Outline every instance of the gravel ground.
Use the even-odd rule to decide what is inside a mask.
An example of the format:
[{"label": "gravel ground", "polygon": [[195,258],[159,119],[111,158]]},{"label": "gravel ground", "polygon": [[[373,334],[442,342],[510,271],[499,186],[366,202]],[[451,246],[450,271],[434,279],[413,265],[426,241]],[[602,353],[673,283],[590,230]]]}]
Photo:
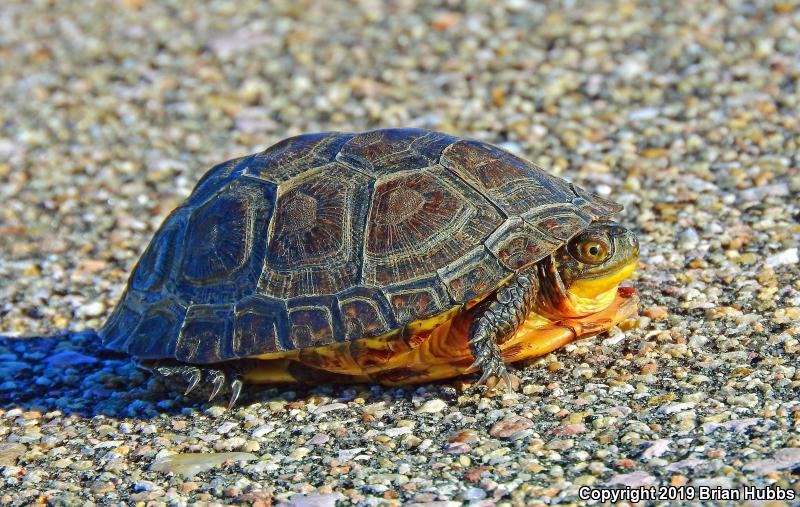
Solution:
[{"label": "gravel ground", "polygon": [[[38,2],[3,0],[0,17],[0,332],[0,504],[116,504],[393,505],[415,503],[429,506],[579,504],[580,486],[776,486],[800,492],[800,266],[798,262],[800,169],[800,6],[793,2],[705,2],[532,4],[521,0],[426,3],[366,1],[209,2]],[[403,389],[363,386],[251,390],[234,410],[186,399],[134,368],[128,359],[102,351],[90,330],[101,325],[120,295],[130,269],[163,217],[186,196],[204,171],[216,162],[256,151],[292,134],[323,130],[361,130],[380,126],[422,126],[494,142],[626,205],[621,221],[639,231],[643,257],[634,282],[642,294],[642,317],[624,323],[622,332],[570,345],[517,371],[524,387],[517,395],[477,394],[460,381]],[[211,453],[195,464],[175,453]]]}]

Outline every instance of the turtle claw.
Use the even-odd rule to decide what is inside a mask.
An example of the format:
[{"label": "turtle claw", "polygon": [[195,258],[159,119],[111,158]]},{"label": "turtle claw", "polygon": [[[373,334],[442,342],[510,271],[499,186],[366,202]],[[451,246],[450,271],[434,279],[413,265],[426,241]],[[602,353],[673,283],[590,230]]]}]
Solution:
[{"label": "turtle claw", "polygon": [[231,397],[228,404],[228,410],[232,409],[236,402],[241,392],[243,386],[243,382],[237,378],[233,380],[230,386],[231,392]]},{"label": "turtle claw", "polygon": [[179,376],[183,377],[188,383],[188,385],[183,395],[188,395],[198,384],[202,377],[201,371],[197,366],[181,365],[160,365],[153,368],[153,371],[164,377]]},{"label": "turtle claw", "polygon": [[512,379],[506,368],[503,368],[501,375],[506,385],[506,392],[510,394],[514,392],[515,390],[512,381]]},{"label": "turtle claw", "polygon": [[230,380],[229,388],[231,392],[231,397],[228,404],[229,410],[234,406],[240,395],[243,388],[243,383],[237,370],[232,368],[220,369],[204,369],[200,367],[190,365],[173,363],[165,365],[164,364],[156,365],[150,370],[164,377],[179,376],[186,380],[188,384],[184,392],[184,396],[188,395],[197,388],[201,381],[211,384],[211,393],[208,401],[211,402],[217,397],[225,386],[228,380]]},{"label": "turtle claw", "polygon": [[506,368],[501,350],[496,341],[486,333],[476,333],[471,340],[470,347],[475,361],[470,365],[469,369],[474,369],[478,368],[482,370],[482,374],[475,385],[484,385],[490,377],[494,376],[505,380],[507,386],[511,386],[510,377]]},{"label": "turtle claw", "polygon": [[489,368],[485,368],[487,369],[484,369],[481,376],[476,383],[478,385],[484,385],[488,379],[492,376],[492,370]]},{"label": "turtle claw", "polygon": [[184,397],[194,390],[199,383],[202,377],[201,372],[199,368],[193,367],[191,371],[183,375],[189,382],[187,387],[184,393]]},{"label": "turtle claw", "polygon": [[221,371],[217,370],[210,370],[206,381],[210,381],[213,387],[212,391],[208,400],[210,403],[218,395],[222,388],[225,382],[225,373]]}]

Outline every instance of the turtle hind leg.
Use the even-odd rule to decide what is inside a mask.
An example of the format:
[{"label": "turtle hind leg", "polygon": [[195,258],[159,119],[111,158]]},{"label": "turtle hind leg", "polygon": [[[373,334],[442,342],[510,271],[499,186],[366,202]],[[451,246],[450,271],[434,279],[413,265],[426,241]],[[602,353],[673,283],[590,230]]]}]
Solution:
[{"label": "turtle hind leg", "polygon": [[468,369],[479,368],[483,371],[477,383],[482,385],[492,376],[503,378],[509,391],[514,389],[499,346],[499,341],[514,333],[524,321],[533,304],[538,288],[537,277],[522,272],[518,274],[506,285],[498,290],[495,296],[486,300],[476,309],[475,318],[470,326],[468,342],[475,362]]},{"label": "turtle hind leg", "polygon": [[151,367],[152,371],[164,377],[182,377],[188,384],[183,396],[189,395],[202,381],[211,386],[211,394],[208,401],[213,401],[226,385],[231,393],[228,405],[229,409],[233,408],[241,392],[243,385],[240,369],[236,365],[229,363],[211,366],[201,366],[163,361],[158,361]]}]

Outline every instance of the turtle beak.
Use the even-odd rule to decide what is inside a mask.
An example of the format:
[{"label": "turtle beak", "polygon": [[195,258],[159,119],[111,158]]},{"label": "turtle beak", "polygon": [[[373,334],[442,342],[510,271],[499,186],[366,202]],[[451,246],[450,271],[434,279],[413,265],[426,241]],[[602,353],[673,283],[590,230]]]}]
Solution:
[{"label": "turtle beak", "polygon": [[612,227],[608,234],[615,245],[615,250],[618,252],[628,252],[627,257],[633,261],[638,260],[639,252],[639,244],[637,236],[631,231],[622,227]]}]

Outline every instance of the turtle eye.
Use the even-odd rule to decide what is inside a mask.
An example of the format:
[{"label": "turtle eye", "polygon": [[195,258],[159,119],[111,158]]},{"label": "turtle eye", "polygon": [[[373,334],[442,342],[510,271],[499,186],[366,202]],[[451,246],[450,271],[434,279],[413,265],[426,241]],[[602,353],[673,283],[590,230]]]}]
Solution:
[{"label": "turtle eye", "polygon": [[574,258],[582,263],[596,265],[604,262],[610,257],[610,244],[603,238],[593,237],[587,238],[579,238],[571,243],[569,248],[570,252]]}]

